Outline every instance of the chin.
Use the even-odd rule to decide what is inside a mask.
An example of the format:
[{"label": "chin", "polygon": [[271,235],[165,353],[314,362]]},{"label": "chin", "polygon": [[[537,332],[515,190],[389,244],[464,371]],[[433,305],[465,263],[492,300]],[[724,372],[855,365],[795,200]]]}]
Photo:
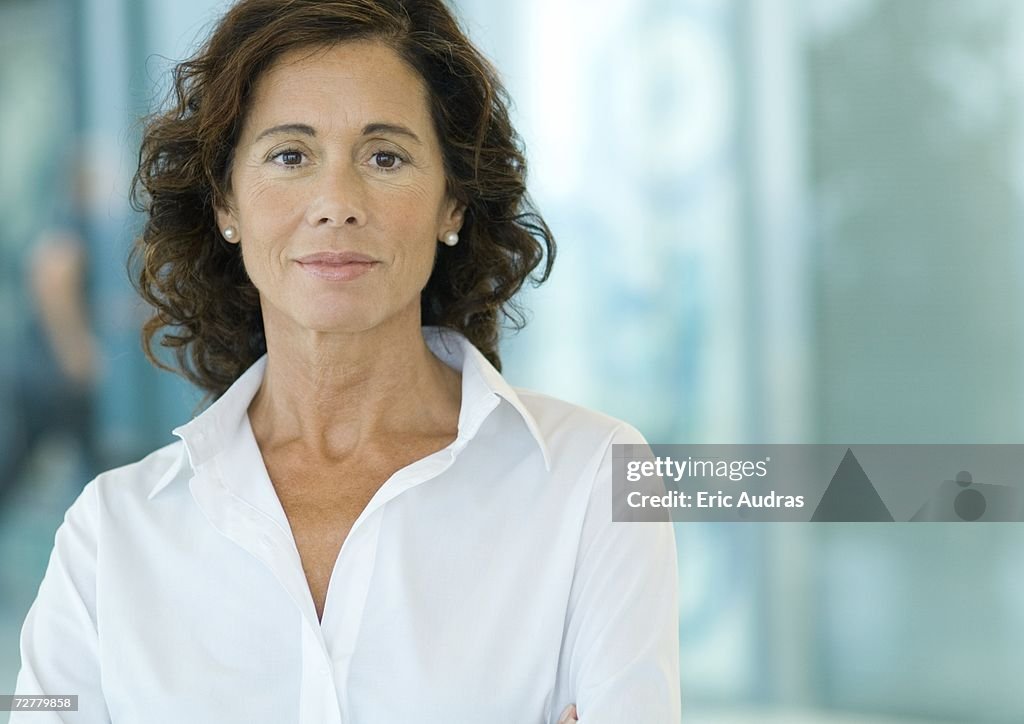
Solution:
[{"label": "chin", "polygon": [[383,321],[380,306],[367,299],[326,299],[322,296],[305,299],[298,303],[268,306],[264,304],[264,325],[270,328],[291,328],[301,331],[320,333],[353,333],[365,331],[374,327]]},{"label": "chin", "polygon": [[363,332],[378,326],[382,322],[378,315],[374,315],[367,312],[359,312],[352,310],[345,312],[321,309],[309,313],[297,320],[302,328],[310,332],[323,333],[338,333],[347,334]]},{"label": "chin", "polygon": [[275,304],[267,298],[262,299],[265,328],[327,334],[355,334],[369,331],[409,314],[414,316],[418,323],[420,315],[418,295],[405,304],[394,304],[394,300],[388,299],[369,290],[363,290],[358,294],[313,294],[291,295]]}]

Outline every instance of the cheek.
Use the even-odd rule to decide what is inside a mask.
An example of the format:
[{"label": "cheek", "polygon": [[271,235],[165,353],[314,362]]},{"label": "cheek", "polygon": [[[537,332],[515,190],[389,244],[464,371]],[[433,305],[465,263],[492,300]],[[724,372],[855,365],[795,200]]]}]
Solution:
[{"label": "cheek", "polygon": [[398,233],[403,233],[402,242],[394,252],[394,274],[391,278],[390,284],[395,287],[417,292],[421,291],[426,284],[433,270],[436,250],[435,245],[423,237],[423,226],[416,229],[410,229],[394,230]]},{"label": "cheek", "polygon": [[437,246],[435,243],[425,243],[418,247],[417,269],[418,273],[417,277],[419,289],[421,289],[426,286],[433,269],[436,258]]},{"label": "cheek", "polygon": [[294,184],[282,184],[264,180],[259,180],[254,182],[248,190],[242,207],[243,222],[254,226],[258,229],[277,226],[294,216],[304,195],[302,190]]},{"label": "cheek", "polygon": [[268,182],[257,182],[252,185],[239,207],[239,215],[242,251],[246,269],[254,282],[262,275],[262,269],[273,264],[294,227],[302,218],[301,208],[297,205],[300,200],[299,195]]},{"label": "cheek", "polygon": [[430,196],[417,187],[404,188],[398,193],[384,193],[377,197],[374,212],[371,216],[371,225],[378,225],[389,241],[399,244],[401,256],[419,260],[433,256],[433,244],[437,233],[436,204]]},{"label": "cheek", "polygon": [[255,245],[248,242],[244,241],[240,244],[242,256],[243,266],[249,279],[260,292],[266,292],[268,288],[268,263],[264,256],[264,250],[260,249]]}]

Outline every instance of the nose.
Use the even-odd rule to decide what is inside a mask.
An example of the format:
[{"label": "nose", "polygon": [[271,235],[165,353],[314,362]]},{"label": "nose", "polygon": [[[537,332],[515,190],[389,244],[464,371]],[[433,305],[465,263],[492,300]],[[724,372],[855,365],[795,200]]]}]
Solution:
[{"label": "nose", "polygon": [[363,181],[358,172],[349,165],[343,163],[335,166],[325,166],[317,177],[307,211],[307,222],[313,226],[361,226],[366,222],[365,205],[366,199]]}]

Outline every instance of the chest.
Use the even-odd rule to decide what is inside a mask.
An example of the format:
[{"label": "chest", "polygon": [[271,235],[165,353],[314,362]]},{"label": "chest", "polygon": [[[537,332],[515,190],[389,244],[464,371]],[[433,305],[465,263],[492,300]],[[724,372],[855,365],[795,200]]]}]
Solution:
[{"label": "chest", "polygon": [[[113,721],[188,722],[188,710],[200,706],[215,721],[230,724],[263,720],[266,711],[277,722],[293,724],[371,724],[382,721],[414,721],[423,724],[470,724],[486,709],[496,722],[546,723],[545,709],[558,680],[557,666],[573,563],[546,535],[521,535],[502,522],[506,514],[525,519],[512,497],[500,500],[500,515],[459,512],[459,497],[428,495],[400,495],[387,504],[388,514],[373,513],[347,541],[345,559],[335,572],[325,635],[330,656],[326,658],[280,582],[285,557],[262,557],[257,539],[227,537],[199,519],[189,533],[189,548],[201,549],[203,565],[173,566],[165,554],[158,568],[120,565],[105,568],[106,575],[130,579],[135,596],[108,597],[102,624],[116,658],[106,669],[123,694]],[[316,708],[340,696],[344,717]],[[152,616],[138,616],[138,610],[175,612],[154,625]],[[177,595],[169,606],[167,583],[173,579]],[[131,546],[119,546],[116,556],[131,559]],[[373,560],[365,576],[353,561]],[[181,537],[181,519],[174,522],[173,535]],[[154,656],[154,652],[174,651],[174,656]],[[184,700],[180,691],[195,692]]]},{"label": "chest", "polygon": [[[304,495],[286,471],[278,471],[280,494],[303,552],[304,580],[283,530],[265,546],[262,533],[275,533],[273,524],[250,525],[247,505],[221,485],[202,480],[150,510],[145,529],[161,535],[158,550],[118,531],[118,520],[109,520],[103,530],[99,590],[103,591],[99,627],[105,634],[105,676],[124,693],[115,697],[113,721],[187,722],[197,706],[210,713],[208,720],[230,724],[263,720],[299,724],[364,724],[382,721],[414,721],[423,724],[469,724],[486,710],[495,722],[550,722],[548,703],[569,701],[561,694],[559,665],[576,553],[576,525],[586,501],[567,499],[544,475],[540,461],[535,470],[510,476],[508,467],[489,468],[485,450],[473,466],[475,451],[467,450],[454,466],[391,497],[386,471],[364,479],[349,472],[343,493],[307,485]],[[325,653],[294,604],[307,581],[321,611],[330,581]],[[315,558],[317,525],[346,548],[340,561],[332,549],[317,585]],[[352,528],[373,492],[387,502]],[[341,719],[323,707],[340,697]],[[138,516],[119,516],[123,524],[137,525]]]},{"label": "chest", "polygon": [[318,617],[322,620],[332,574],[339,554],[354,525],[375,494],[396,471],[433,451],[438,441],[428,441],[422,445],[402,446],[402,454],[366,459],[363,464],[310,462],[295,455],[268,455],[264,460],[267,471],[289,523]]},{"label": "chest", "polygon": [[355,522],[387,477],[380,474],[359,474],[347,468],[320,467],[315,469],[295,463],[290,465],[283,461],[267,461],[268,472],[288,521],[311,593],[318,618],[322,619],[328,589],[333,569],[339,553]]}]

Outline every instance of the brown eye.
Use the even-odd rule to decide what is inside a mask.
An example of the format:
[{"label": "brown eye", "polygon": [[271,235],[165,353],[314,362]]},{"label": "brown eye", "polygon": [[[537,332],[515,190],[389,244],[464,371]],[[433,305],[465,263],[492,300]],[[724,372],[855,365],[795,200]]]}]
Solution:
[{"label": "brown eye", "polygon": [[300,166],[304,159],[304,155],[301,151],[293,150],[283,150],[274,154],[271,159],[281,166]]},{"label": "brown eye", "polygon": [[379,169],[388,171],[395,170],[401,166],[402,159],[396,154],[383,151],[379,151],[373,155],[376,165]]}]

